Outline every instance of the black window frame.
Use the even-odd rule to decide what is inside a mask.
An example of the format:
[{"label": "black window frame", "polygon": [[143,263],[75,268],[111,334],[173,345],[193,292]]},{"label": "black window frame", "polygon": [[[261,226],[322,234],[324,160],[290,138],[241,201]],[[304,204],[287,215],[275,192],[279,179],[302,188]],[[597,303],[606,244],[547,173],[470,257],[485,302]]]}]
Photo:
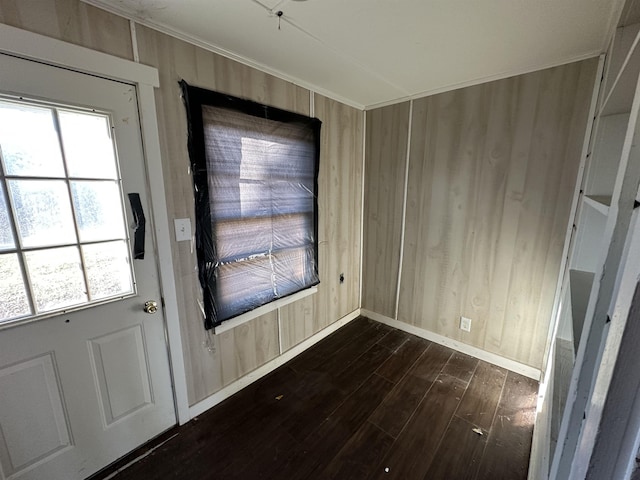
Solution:
[{"label": "black window frame", "polygon": [[[320,140],[321,120],[263,104],[202,88],[191,86],[182,79],[179,83],[187,113],[188,137],[188,147],[194,191],[196,220],[195,225],[196,250],[198,263],[198,276],[203,290],[204,312],[204,325],[207,330],[218,326],[223,322],[275,301],[311,288],[320,283],[318,263],[318,180],[320,156]],[[314,149],[313,196],[313,250],[312,281],[295,291],[274,298],[261,304],[221,319],[216,306],[216,297],[217,277],[215,273],[216,247],[213,236],[209,186],[209,173],[207,167],[203,116],[202,111],[203,106],[210,106],[231,110],[255,117],[288,124],[296,124],[309,129],[313,136]]]}]

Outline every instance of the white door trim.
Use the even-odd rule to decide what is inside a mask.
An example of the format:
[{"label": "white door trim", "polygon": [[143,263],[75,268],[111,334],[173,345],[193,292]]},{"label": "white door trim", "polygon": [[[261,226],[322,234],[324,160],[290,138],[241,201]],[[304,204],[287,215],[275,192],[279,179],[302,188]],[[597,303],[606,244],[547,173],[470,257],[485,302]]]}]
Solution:
[{"label": "white door trim", "polygon": [[160,286],[165,305],[164,310],[177,418],[180,425],[190,420],[185,369],[177,304],[177,299],[170,240],[170,232],[164,185],[154,92],[154,87],[159,87],[159,78],[157,69],[151,67],[6,25],[0,23],[0,52],[40,62],[135,85],[137,89],[143,145],[148,181],[154,187],[150,193],[154,231],[157,249]]}]

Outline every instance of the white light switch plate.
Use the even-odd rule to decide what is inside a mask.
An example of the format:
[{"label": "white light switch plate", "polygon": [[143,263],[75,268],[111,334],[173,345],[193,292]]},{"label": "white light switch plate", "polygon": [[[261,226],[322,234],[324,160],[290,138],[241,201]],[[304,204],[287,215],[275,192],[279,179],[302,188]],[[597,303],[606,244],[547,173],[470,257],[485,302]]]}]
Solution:
[{"label": "white light switch plate", "polygon": [[191,229],[191,223],[189,218],[185,218],[181,219],[174,219],[175,231],[176,237],[176,241],[180,242],[181,241],[190,241],[192,236]]}]

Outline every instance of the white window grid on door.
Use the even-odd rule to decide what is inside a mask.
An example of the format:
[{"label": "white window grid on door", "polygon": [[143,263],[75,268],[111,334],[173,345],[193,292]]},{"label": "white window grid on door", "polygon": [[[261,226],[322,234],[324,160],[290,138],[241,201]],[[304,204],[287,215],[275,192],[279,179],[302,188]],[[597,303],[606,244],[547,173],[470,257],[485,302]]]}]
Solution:
[{"label": "white window grid on door", "polygon": [[[0,269],[5,266],[5,274],[11,257],[18,263],[13,280],[0,273],[0,327],[31,321],[136,295],[136,285],[127,226],[121,175],[110,113],[89,108],[57,104],[7,95],[0,95],[0,107],[49,112],[51,116],[51,137],[55,139],[56,151],[50,154],[61,161],[62,170],[55,174],[34,172],[22,173],[12,172],[3,143],[12,127],[5,128],[5,136],[0,130],[0,225],[6,232],[0,232]],[[61,205],[49,205],[51,212],[46,212],[47,204],[37,217],[41,219],[61,208],[70,215],[64,239],[30,240],[24,230],[25,221],[18,212],[22,199],[20,189],[29,185],[34,186],[38,184],[57,188]],[[112,163],[104,167],[109,173],[100,172],[100,165],[93,165],[91,156],[85,159],[86,165],[78,164],[78,140],[70,137],[73,118],[81,131],[89,123],[104,123],[104,131],[97,142],[102,147],[103,163]],[[93,221],[106,212],[109,221],[96,229],[86,229],[81,217],[86,206],[82,198],[83,192],[97,210],[93,212]],[[18,280],[18,273],[21,278],[24,301],[18,310],[10,311],[17,299],[9,293],[20,285],[8,283]],[[65,292],[72,292],[75,297],[56,302],[41,298],[48,293]],[[63,253],[75,259],[59,268]],[[7,216],[6,225],[2,225],[2,202]],[[75,134],[85,134],[92,140],[90,128]],[[111,270],[103,268],[110,257],[112,261]],[[65,267],[74,277],[65,279]],[[70,168],[75,154],[75,172]],[[32,142],[41,141],[34,133]],[[39,257],[41,271],[37,273]],[[66,129],[61,126],[65,117]],[[9,243],[2,243],[8,237]]]}]

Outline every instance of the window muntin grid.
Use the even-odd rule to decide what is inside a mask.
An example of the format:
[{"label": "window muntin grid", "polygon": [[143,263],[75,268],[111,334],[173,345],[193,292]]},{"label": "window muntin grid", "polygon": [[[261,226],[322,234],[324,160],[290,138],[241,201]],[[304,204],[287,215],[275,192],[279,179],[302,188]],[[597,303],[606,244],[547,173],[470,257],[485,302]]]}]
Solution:
[{"label": "window muntin grid", "polygon": [[56,105],[9,97],[0,97],[0,325],[46,316],[121,298],[135,294],[135,284],[126,225],[121,178],[118,166],[111,119],[108,113],[62,105]]}]

